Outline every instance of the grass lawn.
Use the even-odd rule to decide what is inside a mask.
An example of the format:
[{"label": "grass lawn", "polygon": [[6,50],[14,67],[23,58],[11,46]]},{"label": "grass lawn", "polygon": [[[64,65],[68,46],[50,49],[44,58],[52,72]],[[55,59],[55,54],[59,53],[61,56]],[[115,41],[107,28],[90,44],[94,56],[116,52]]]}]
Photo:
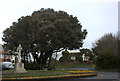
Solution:
[{"label": "grass lawn", "polygon": [[[41,76],[47,76],[60,75],[64,75],[64,73],[68,72],[66,71],[71,71],[67,69],[68,70],[50,70],[46,71],[38,70],[27,70],[27,73],[14,73],[14,71],[12,70],[3,70],[2,78],[7,78],[20,77],[28,77]],[[74,69],[74,71],[75,71],[75,70]]]},{"label": "grass lawn", "polygon": [[74,74],[82,74],[95,73],[94,71],[90,71],[89,73],[89,71],[85,71],[75,70],[66,69],[62,70],[64,69],[61,69],[57,70],[50,70],[46,71],[40,70],[27,70],[27,73],[14,73],[14,71],[12,70],[4,70],[2,74],[2,79],[4,79],[15,78],[13,79],[18,78],[31,77],[31,78],[34,77],[50,77],[53,76],[51,77],[55,76],[53,77],[58,76],[67,76],[65,75],[69,76],[70,74],[70,76]]}]

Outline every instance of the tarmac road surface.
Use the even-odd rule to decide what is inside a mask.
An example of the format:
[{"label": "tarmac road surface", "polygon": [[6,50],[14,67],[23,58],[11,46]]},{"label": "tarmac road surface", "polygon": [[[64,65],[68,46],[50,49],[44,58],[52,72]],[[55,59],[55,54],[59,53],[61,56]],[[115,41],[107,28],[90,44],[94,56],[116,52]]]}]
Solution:
[{"label": "tarmac road surface", "polygon": [[[98,76],[95,76],[95,77],[85,77],[85,78],[82,78],[82,79],[120,79],[120,72],[103,72],[103,71],[97,71],[98,72]],[[79,70],[92,70],[95,71],[95,69],[92,68],[70,68],[70,69],[79,69]],[[79,78],[78,78],[79,79]],[[81,79],[81,78],[80,78]]]}]

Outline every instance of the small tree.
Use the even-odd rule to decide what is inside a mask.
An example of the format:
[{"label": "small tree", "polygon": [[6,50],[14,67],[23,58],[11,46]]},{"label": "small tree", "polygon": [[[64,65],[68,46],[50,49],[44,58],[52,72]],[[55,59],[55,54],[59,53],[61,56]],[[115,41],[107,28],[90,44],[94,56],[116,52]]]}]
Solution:
[{"label": "small tree", "polygon": [[114,52],[115,55],[117,55],[118,47],[118,38],[111,33],[107,34],[106,34],[100,38],[93,44],[93,48],[92,49],[95,55],[101,54],[100,53],[100,52],[108,50]]},{"label": "small tree", "polygon": [[61,62],[68,62],[70,60],[69,57],[69,52],[67,51],[63,51],[62,53],[62,57],[58,60]]},{"label": "small tree", "polygon": [[100,68],[98,69],[102,68],[100,69],[106,68],[104,69],[111,68],[119,68],[117,67],[119,64],[119,60],[118,62],[119,58],[119,54],[118,56],[119,48],[119,40],[118,36],[116,36],[111,33],[107,34],[106,34],[103,36],[93,44],[93,48],[92,49],[94,53],[94,54],[98,56],[96,60],[96,68]]},{"label": "small tree", "polygon": [[96,59],[96,69],[110,69],[117,66],[114,65],[116,65],[116,61],[115,56],[114,56],[112,51],[104,51],[100,53]]}]

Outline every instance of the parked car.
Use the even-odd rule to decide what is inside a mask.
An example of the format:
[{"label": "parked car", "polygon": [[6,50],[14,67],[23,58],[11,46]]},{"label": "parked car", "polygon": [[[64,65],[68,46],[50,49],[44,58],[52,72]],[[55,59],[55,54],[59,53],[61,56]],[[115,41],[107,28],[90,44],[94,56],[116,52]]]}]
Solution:
[{"label": "parked car", "polygon": [[5,70],[14,69],[14,67],[12,63],[13,62],[2,62],[2,70]]}]

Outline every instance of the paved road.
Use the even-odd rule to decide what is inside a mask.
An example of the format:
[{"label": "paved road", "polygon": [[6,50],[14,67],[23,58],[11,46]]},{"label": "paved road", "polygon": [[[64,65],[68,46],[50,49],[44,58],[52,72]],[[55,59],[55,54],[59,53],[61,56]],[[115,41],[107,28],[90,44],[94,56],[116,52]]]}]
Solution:
[{"label": "paved road", "polygon": [[[120,79],[120,72],[107,72],[97,71],[98,72],[98,76],[93,77],[83,78],[81,79]],[[71,68],[69,69],[73,69],[86,70],[91,70],[95,71],[93,68]],[[78,78],[76,79],[80,79],[82,78]]]},{"label": "paved road", "polygon": [[[90,79],[88,80],[93,79],[91,80],[95,79],[93,80],[98,79],[96,80],[100,79],[98,80],[103,79],[111,79],[112,80],[120,79],[120,72],[108,72],[96,71],[98,72],[98,76],[90,77],[80,78],[76,78],[76,80],[83,79]],[[69,69],[73,69],[86,70],[91,70],[95,71],[95,69],[91,68],[71,68]],[[120,81],[120,80],[119,80],[119,81]]]},{"label": "paved road", "polygon": [[118,79],[120,74],[120,73],[116,72],[99,72],[98,70],[98,76],[85,78],[83,79]]}]

